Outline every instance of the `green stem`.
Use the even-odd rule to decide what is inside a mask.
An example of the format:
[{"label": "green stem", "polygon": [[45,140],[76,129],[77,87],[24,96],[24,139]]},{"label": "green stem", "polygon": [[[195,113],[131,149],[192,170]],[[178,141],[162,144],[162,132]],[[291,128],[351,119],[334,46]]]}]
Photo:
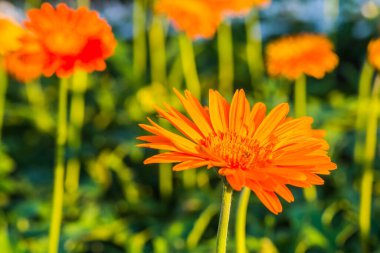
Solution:
[{"label": "green stem", "polygon": [[369,238],[370,232],[370,227],[372,199],[372,187],[374,175],[373,167],[375,156],[377,138],[378,116],[379,110],[380,80],[380,76],[378,73],[375,79],[374,84],[370,106],[369,105],[370,110],[368,116],[368,120],[366,132],[365,150],[364,157],[364,170],[361,182],[360,203],[359,216],[360,238],[361,236],[362,252],[364,253],[369,252],[368,245]]},{"label": "green stem", "polygon": [[246,187],[241,191],[237,209],[236,220],[236,252],[239,253],[246,253],[246,218],[249,199],[251,190]]},{"label": "green stem", "polygon": [[133,9],[133,66],[133,70],[135,77],[139,80],[141,79],[146,71],[146,56],[147,58],[146,45],[145,29],[146,21],[146,10],[145,12],[146,4],[146,0],[134,0]]},{"label": "green stem", "polygon": [[374,72],[374,67],[366,61],[362,69],[359,81],[359,91],[358,98],[357,115],[355,127],[356,133],[355,139],[354,158],[356,164],[363,164],[363,156],[364,144],[365,140],[364,133],[366,129],[367,123],[367,117],[368,115],[367,110],[371,89],[372,80]]},{"label": "green stem", "polygon": [[226,96],[232,97],[233,91],[234,70],[233,47],[233,39],[232,34],[231,27],[230,23],[224,22],[219,26],[217,37],[218,55],[219,59],[218,64],[219,62],[219,91]]},{"label": "green stem", "polygon": [[260,26],[259,12],[256,10],[252,10],[251,14],[247,17],[246,24],[246,35],[247,39],[246,48],[247,62],[249,69],[251,77],[251,81],[255,92],[255,94],[262,94],[263,84],[264,68],[264,64],[262,54],[262,38]]},{"label": "green stem", "polygon": [[80,7],[88,7],[89,9],[90,5],[90,0],[77,0],[77,6]]},{"label": "green stem", "polygon": [[179,34],[179,44],[183,71],[186,83],[187,88],[195,97],[199,99],[201,95],[201,90],[198,76],[196,66],[194,51],[192,42],[185,34],[181,34],[180,36]]},{"label": "green stem", "polygon": [[150,50],[151,72],[151,78],[152,82],[158,82],[162,84],[166,84],[166,57],[165,38],[165,34],[161,18],[157,16],[153,16],[151,26],[149,32],[149,44]]},{"label": "green stem", "polygon": [[227,242],[228,226],[230,213],[230,209],[232,200],[232,195],[233,191],[231,187],[229,185],[224,178],[223,183],[223,191],[221,207],[217,237],[216,253],[225,253],[227,248]]},{"label": "green stem", "polygon": [[[295,102],[294,100],[295,108],[295,115],[298,119],[298,117],[306,116],[307,112],[307,104],[306,99],[307,95],[306,80],[306,76],[302,74],[295,82],[295,92],[294,96]],[[306,200],[310,203],[316,200],[317,196],[316,188],[313,185],[312,187],[306,188],[304,190],[304,196]]]},{"label": "green stem", "polygon": [[8,83],[7,73],[6,72],[3,64],[4,64],[3,60],[0,55],[0,151],[2,148],[2,131],[4,120],[5,105],[6,99],[6,94]]},{"label": "green stem", "polygon": [[65,147],[66,142],[67,138],[67,124],[66,120],[67,108],[68,79],[62,78],[60,81],[59,95],[58,118],[57,126],[56,147],[55,159],[54,182],[52,212],[50,229],[49,238],[49,253],[57,253],[59,246],[60,231],[62,216],[62,211],[64,192],[64,169]]},{"label": "green stem", "polygon": [[307,92],[306,87],[306,79],[305,75],[302,74],[299,78],[296,79],[295,83],[295,87],[294,91],[295,91],[294,97],[295,101],[294,100],[295,112],[295,117],[301,117],[306,115],[306,96]]},{"label": "green stem", "polygon": [[78,71],[73,74],[72,80],[72,93],[70,109],[70,120],[69,127],[68,144],[69,148],[72,152],[73,156],[69,160],[67,166],[67,170],[65,184],[66,190],[71,194],[76,193],[79,185],[80,171],[80,164],[79,155],[82,141],[81,134],[84,120],[85,110],[85,94],[87,87],[88,75],[84,72]]}]

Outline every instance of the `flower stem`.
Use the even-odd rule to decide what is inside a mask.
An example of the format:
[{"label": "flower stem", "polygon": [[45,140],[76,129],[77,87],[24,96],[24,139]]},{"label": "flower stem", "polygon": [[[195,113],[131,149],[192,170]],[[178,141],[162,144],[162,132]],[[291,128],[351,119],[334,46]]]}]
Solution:
[{"label": "flower stem", "polygon": [[8,80],[6,71],[5,71],[3,59],[2,59],[0,55],[0,151],[2,148],[2,131],[4,119],[5,105],[6,97],[6,93],[8,84]]},{"label": "flower stem", "polygon": [[[295,92],[294,96],[295,102],[294,100],[295,108],[295,115],[297,118],[300,117],[305,116],[307,112],[307,104],[306,99],[307,95],[306,82],[306,76],[302,74],[295,82]],[[312,187],[306,188],[304,190],[304,196],[307,202],[312,202],[317,198],[317,194],[315,186],[310,186]]]},{"label": "flower stem", "polygon": [[187,88],[195,97],[199,99],[201,94],[201,90],[198,76],[196,66],[194,51],[192,42],[185,34],[181,34],[180,36],[179,34],[179,44],[183,71],[186,83]]},{"label": "flower stem", "polygon": [[87,84],[88,76],[86,72],[78,71],[73,74],[71,86],[72,93],[70,109],[70,119],[69,128],[68,145],[72,152],[73,156],[69,160],[67,166],[67,170],[65,184],[66,189],[68,193],[72,194],[76,193],[79,185],[80,171],[80,164],[79,155],[82,141],[81,134],[84,120],[85,110],[85,93],[87,88]]},{"label": "flower stem", "polygon": [[306,87],[306,79],[305,75],[302,74],[299,78],[296,79],[295,84],[295,92],[294,96],[295,102],[294,100],[295,108],[295,116],[297,117],[301,117],[306,115],[306,92],[307,94]]},{"label": "flower stem", "polygon": [[231,203],[233,190],[225,180],[223,180],[223,191],[221,207],[220,213],[218,230],[217,237],[217,241],[216,252],[219,253],[226,253],[227,243],[228,226],[229,220]]},{"label": "flower stem", "polygon": [[234,70],[233,47],[233,38],[231,28],[231,24],[226,21],[219,26],[217,40],[219,62],[219,91],[223,94],[227,96],[232,97],[233,91]]},{"label": "flower stem", "polygon": [[246,217],[249,199],[251,190],[246,187],[241,191],[237,209],[236,220],[236,252],[239,253],[246,253]]},{"label": "flower stem", "polygon": [[370,111],[368,117],[364,155],[364,170],[362,178],[361,183],[359,218],[360,235],[363,253],[369,252],[368,245],[369,236],[370,232],[371,209],[372,195],[372,187],[374,175],[373,166],[375,156],[377,137],[377,130],[378,122],[380,86],[380,76],[378,73],[375,79],[374,84],[370,106],[369,105]]},{"label": "flower stem", "polygon": [[354,158],[356,164],[361,165],[363,164],[363,156],[364,144],[365,140],[364,133],[366,129],[368,116],[367,108],[368,106],[371,90],[372,79],[374,73],[374,69],[370,63],[365,62],[360,76],[359,83],[358,105],[357,108],[357,115],[355,127],[356,133],[355,139]]},{"label": "flower stem", "polygon": [[146,21],[146,0],[134,0],[133,3],[133,71],[134,75],[137,80],[141,80],[146,71],[147,54],[146,49],[146,37],[145,33],[146,27],[145,29]]},{"label": "flower stem", "polygon": [[251,78],[251,82],[253,86],[255,92],[254,93],[257,98],[257,93],[262,95],[264,70],[264,64],[262,54],[262,36],[260,27],[260,23],[259,12],[256,10],[252,10],[250,14],[246,20],[246,33],[247,39],[246,48],[247,62],[249,69]]},{"label": "flower stem", "polygon": [[67,107],[68,79],[62,78],[60,81],[59,95],[58,118],[57,126],[56,147],[55,159],[54,182],[52,212],[50,228],[49,239],[49,253],[57,253],[59,246],[60,231],[62,215],[62,211],[64,192],[64,169],[65,147],[66,142],[67,138],[67,125],[66,121]]}]

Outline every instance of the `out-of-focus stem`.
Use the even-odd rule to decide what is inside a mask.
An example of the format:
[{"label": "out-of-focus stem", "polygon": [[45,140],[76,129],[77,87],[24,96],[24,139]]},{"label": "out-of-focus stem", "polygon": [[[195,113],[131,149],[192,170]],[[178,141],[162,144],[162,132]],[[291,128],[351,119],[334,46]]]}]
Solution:
[{"label": "out-of-focus stem", "polygon": [[234,70],[233,47],[233,40],[231,28],[231,24],[227,22],[223,22],[219,27],[217,37],[218,55],[219,59],[218,64],[219,62],[219,91],[223,94],[228,97],[232,97],[233,91]]},{"label": "out-of-focus stem", "polygon": [[305,75],[301,75],[300,77],[296,79],[295,84],[294,104],[295,108],[295,115],[296,117],[300,117],[305,116],[307,111],[306,106],[306,98],[307,94],[306,85],[306,79]]},{"label": "out-of-focus stem", "polygon": [[8,83],[7,73],[6,72],[4,68],[3,61],[2,57],[0,55],[0,151],[2,148],[2,133],[4,118],[5,106],[6,98],[6,94]]},{"label": "out-of-focus stem", "polygon": [[252,10],[251,14],[247,17],[246,24],[246,35],[247,39],[246,48],[247,62],[249,69],[251,77],[252,84],[255,91],[255,93],[261,93],[264,71],[264,64],[262,54],[262,38],[261,34],[259,14],[258,10]]},{"label": "out-of-focus stem", "polygon": [[378,122],[380,86],[380,76],[378,73],[375,79],[371,101],[369,108],[367,128],[366,131],[366,135],[364,155],[364,170],[362,178],[361,183],[359,218],[360,235],[362,248],[362,252],[364,253],[369,252],[368,242],[369,243],[371,213],[372,199],[372,187],[374,175],[373,167],[375,156],[376,147],[377,139],[377,132]]},{"label": "out-of-focus stem", "polygon": [[68,146],[71,151],[72,156],[69,160],[67,166],[67,171],[65,183],[66,190],[70,194],[76,193],[79,185],[80,171],[80,164],[79,155],[82,141],[81,134],[84,120],[85,108],[85,93],[87,88],[87,84],[88,76],[86,72],[78,71],[74,73],[72,79],[72,83],[71,89],[72,93],[70,109],[70,120],[69,125]]},{"label": "out-of-focus stem", "polygon": [[358,98],[357,115],[355,127],[356,132],[354,154],[354,159],[356,164],[363,164],[364,137],[364,133],[366,129],[368,112],[367,113],[368,104],[370,96],[372,79],[373,78],[374,70],[372,66],[367,62],[365,62],[363,67],[361,73],[359,81],[359,91]]},{"label": "out-of-focus stem", "polygon": [[161,18],[157,16],[153,16],[151,26],[150,25],[149,38],[150,55],[151,65],[151,78],[152,82],[158,82],[162,84],[166,84],[166,58],[165,39],[165,35]]},{"label": "out-of-focus stem", "polygon": [[[305,75],[301,75],[295,82],[295,92],[294,96],[295,102],[294,100],[295,108],[295,116],[298,118],[304,116],[306,116],[307,110],[307,104],[306,100],[307,94],[306,81],[306,77]],[[304,195],[305,199],[309,202],[313,202],[317,197],[317,193],[316,189],[314,186],[307,188],[304,189]]]},{"label": "out-of-focus stem", "polygon": [[179,37],[179,44],[181,56],[183,70],[187,88],[196,98],[200,99],[201,93],[200,83],[199,80],[197,72],[194,51],[192,41],[184,34],[180,34]]},{"label": "out-of-focus stem", "polygon": [[146,4],[146,0],[134,0],[133,11],[133,71],[136,78],[140,80],[146,72],[146,67],[147,63],[146,59],[147,55],[146,48],[146,37],[145,33],[146,19],[146,10],[145,12]]},{"label": "out-of-focus stem", "polygon": [[56,147],[55,160],[54,179],[53,198],[50,229],[49,236],[49,253],[58,253],[60,233],[62,218],[62,210],[64,194],[64,180],[65,152],[65,148],[67,137],[67,124],[66,120],[67,112],[67,103],[68,83],[68,79],[64,78],[60,79],[59,92],[58,119],[57,124]]},{"label": "out-of-focus stem", "polygon": [[78,7],[84,6],[82,7],[88,7],[89,9],[90,5],[90,0],[77,0],[77,3]]},{"label": "out-of-focus stem", "polygon": [[246,253],[246,220],[248,204],[251,190],[246,187],[241,191],[237,209],[236,218],[236,252],[239,253]]}]

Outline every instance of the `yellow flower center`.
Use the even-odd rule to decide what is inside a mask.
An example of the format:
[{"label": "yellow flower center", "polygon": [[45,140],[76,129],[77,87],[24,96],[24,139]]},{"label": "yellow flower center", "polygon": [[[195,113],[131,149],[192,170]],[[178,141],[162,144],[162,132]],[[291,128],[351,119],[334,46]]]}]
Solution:
[{"label": "yellow flower center", "polygon": [[243,135],[239,135],[235,132],[229,132],[215,134],[211,135],[200,141],[200,148],[208,151],[212,155],[226,162],[228,167],[237,169],[248,170],[252,168],[257,168],[265,166],[271,159],[271,156],[274,144],[273,138],[269,138],[269,143],[264,146],[260,145],[257,140],[248,137]]}]

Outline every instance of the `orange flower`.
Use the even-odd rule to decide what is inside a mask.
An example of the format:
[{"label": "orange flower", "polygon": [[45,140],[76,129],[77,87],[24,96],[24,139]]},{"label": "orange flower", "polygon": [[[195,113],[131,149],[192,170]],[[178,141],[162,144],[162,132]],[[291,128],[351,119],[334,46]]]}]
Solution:
[{"label": "orange flower", "polygon": [[27,82],[37,78],[41,75],[47,60],[47,56],[42,46],[34,35],[30,33],[25,33],[20,40],[21,45],[20,49],[6,56],[5,61],[6,68],[9,73],[13,75],[17,79],[23,82]]},{"label": "orange flower", "polygon": [[371,64],[377,69],[379,70],[380,68],[380,39],[371,40],[368,46],[368,59],[370,63]]},{"label": "orange flower", "polygon": [[244,15],[248,13],[252,8],[258,7],[262,7],[270,4],[271,0],[209,0],[209,2],[212,5],[214,10],[217,9],[224,14],[228,16],[229,15],[235,16],[238,15]]},{"label": "orange flower", "polygon": [[206,0],[159,0],[156,5],[156,10],[158,13],[166,15],[176,28],[177,29],[186,33],[189,37],[193,39],[198,38],[210,38],[214,35],[219,24],[221,20],[221,16],[219,12],[212,9]]},{"label": "orange flower", "polygon": [[44,3],[40,9],[33,9],[27,12],[29,19],[25,22],[25,26],[36,35],[45,51],[48,59],[43,71],[46,76],[50,76],[55,73],[60,77],[66,77],[72,74],[77,68],[88,72],[105,70],[106,65],[104,60],[113,54],[116,44],[111,28],[106,21],[100,18],[97,12],[88,10],[87,8],[82,7],[76,10],[71,9],[65,4],[58,4],[55,10],[49,3]]},{"label": "orange flower", "polygon": [[311,76],[315,78],[323,78],[326,72],[330,72],[338,65],[338,57],[333,51],[333,46],[327,37],[321,35],[309,34],[300,34],[302,35],[288,36],[282,38],[269,44],[266,51],[267,65],[267,69],[270,76],[283,76],[289,79],[294,80],[303,74]]},{"label": "orange flower", "polygon": [[147,142],[137,146],[169,151],[151,157],[145,160],[144,164],[159,163],[179,163],[172,168],[176,171],[196,168],[204,166],[218,168],[218,173],[226,178],[233,189],[239,191],[245,186],[249,187],[269,210],[277,215],[283,209],[277,194],[290,203],[295,199],[286,185],[291,185],[299,187],[309,187],[313,185],[320,185],[325,182],[316,174],[329,174],[331,170],[336,169],[336,164],[332,163],[327,154],[328,144],[311,128],[312,118],[308,117],[303,117],[296,119],[286,118],[290,108],[286,102],[275,107],[266,117],[266,106],[262,103],[257,103],[251,108],[243,90],[236,91],[230,105],[217,91],[209,90],[209,107],[203,107],[199,102],[190,92],[186,91],[184,97],[179,92],[175,91],[180,100],[190,117],[188,118],[172,107],[166,104],[166,110],[156,108],[159,115],[167,120],[182,133],[182,135],[171,132],[163,128],[148,118],[150,125],[143,124],[139,126],[154,135],[137,137],[138,139]]},{"label": "orange flower", "polygon": [[0,56],[3,56],[11,52],[16,50],[21,46],[19,40],[21,36],[22,36],[24,32],[23,28],[16,23],[6,18],[0,18]]}]

